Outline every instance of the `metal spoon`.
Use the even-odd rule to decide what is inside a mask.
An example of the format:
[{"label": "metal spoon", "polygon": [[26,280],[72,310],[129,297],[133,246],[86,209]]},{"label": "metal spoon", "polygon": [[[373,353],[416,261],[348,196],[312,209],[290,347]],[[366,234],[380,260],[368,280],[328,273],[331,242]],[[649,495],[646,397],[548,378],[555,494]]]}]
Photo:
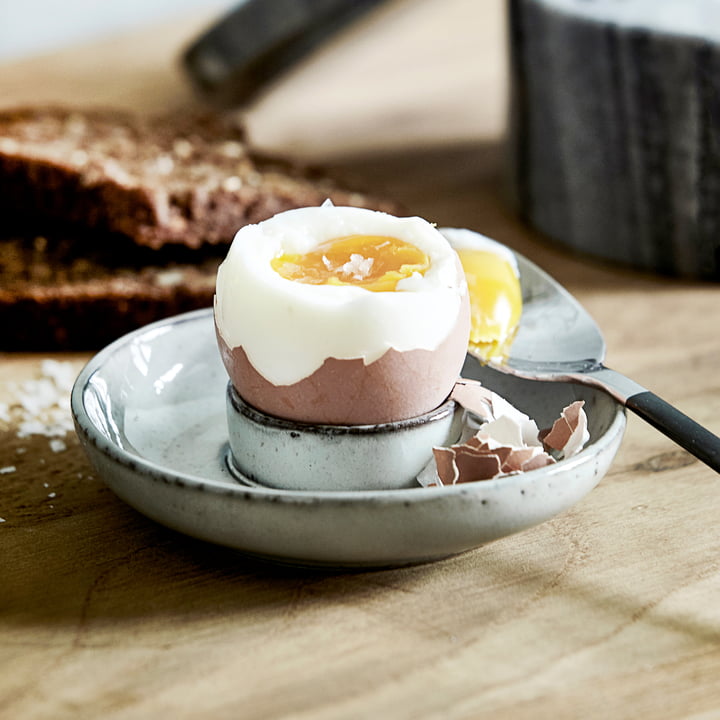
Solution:
[{"label": "metal spoon", "polygon": [[517,254],[523,293],[523,312],[518,332],[510,348],[510,355],[504,362],[490,365],[501,371],[530,379],[574,382],[597,387],[607,392],[628,408],[717,472],[720,472],[720,438],[641,385],[603,365],[606,347],[603,337],[596,323],[575,298],[546,273],[527,259]]}]

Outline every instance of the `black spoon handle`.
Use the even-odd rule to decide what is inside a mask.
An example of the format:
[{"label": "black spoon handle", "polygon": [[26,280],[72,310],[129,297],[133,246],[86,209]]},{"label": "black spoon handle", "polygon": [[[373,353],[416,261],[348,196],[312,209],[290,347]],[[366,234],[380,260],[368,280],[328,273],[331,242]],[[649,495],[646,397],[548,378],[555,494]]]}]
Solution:
[{"label": "black spoon handle", "polygon": [[625,401],[626,407],[632,411],[714,470],[720,474],[720,438],[653,393],[647,390],[630,396]]},{"label": "black spoon handle", "polygon": [[599,387],[612,395],[629,409],[711,468],[720,474],[720,438],[644,387],[623,375],[598,363],[595,368],[587,372],[572,373],[566,376],[556,374],[556,379],[569,379],[574,381]]}]

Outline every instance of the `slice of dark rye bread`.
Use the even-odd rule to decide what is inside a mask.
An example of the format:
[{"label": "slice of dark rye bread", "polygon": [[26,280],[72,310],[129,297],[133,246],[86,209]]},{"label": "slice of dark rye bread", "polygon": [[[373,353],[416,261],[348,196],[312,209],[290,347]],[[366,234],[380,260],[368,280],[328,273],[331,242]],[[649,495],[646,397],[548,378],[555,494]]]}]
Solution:
[{"label": "slice of dark rye bread", "polygon": [[170,243],[196,247],[207,244],[228,243],[241,226],[259,221],[283,210],[322,203],[327,197],[339,205],[355,205],[396,212],[395,205],[337,187],[332,181],[306,169],[250,150],[238,125],[230,117],[174,115],[170,117],[144,117],[115,110],[84,110],[54,107],[41,109],[27,108],[0,112],[0,210],[38,215],[130,237],[139,244],[157,248]]},{"label": "slice of dark rye bread", "polygon": [[216,272],[223,254],[219,245],[204,252],[177,246],[155,250],[137,245],[126,237],[102,237],[97,232],[55,227],[51,233],[29,233],[26,229],[6,230],[0,240],[0,351],[96,350],[129,331],[164,317],[212,305]]},{"label": "slice of dark rye bread", "polygon": [[249,151],[240,130],[229,121],[215,117],[148,119],[117,111],[50,108],[0,112],[0,208],[5,219],[0,238],[0,350],[96,350],[126,332],[163,317],[211,305],[217,267],[238,228],[287,209],[318,204],[329,198],[336,202],[398,212],[396,205],[344,190],[314,173]]}]

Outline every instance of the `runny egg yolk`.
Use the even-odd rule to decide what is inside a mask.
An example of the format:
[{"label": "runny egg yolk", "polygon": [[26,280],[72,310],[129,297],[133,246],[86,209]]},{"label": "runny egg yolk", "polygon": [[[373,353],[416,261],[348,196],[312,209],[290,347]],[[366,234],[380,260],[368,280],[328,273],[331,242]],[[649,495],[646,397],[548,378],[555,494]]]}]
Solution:
[{"label": "runny egg yolk", "polygon": [[520,284],[516,271],[509,261],[501,255],[488,250],[468,249],[461,248],[457,250],[467,280],[471,309],[471,330],[468,348],[485,361],[506,357],[519,322],[522,310],[522,296]]},{"label": "runny egg yolk", "polygon": [[376,292],[394,292],[398,282],[416,273],[424,274],[430,264],[429,257],[417,247],[396,237],[355,234],[331,239],[321,244],[311,252],[303,254],[282,254],[271,261],[272,268],[284,278],[303,283],[319,285],[354,285]]}]

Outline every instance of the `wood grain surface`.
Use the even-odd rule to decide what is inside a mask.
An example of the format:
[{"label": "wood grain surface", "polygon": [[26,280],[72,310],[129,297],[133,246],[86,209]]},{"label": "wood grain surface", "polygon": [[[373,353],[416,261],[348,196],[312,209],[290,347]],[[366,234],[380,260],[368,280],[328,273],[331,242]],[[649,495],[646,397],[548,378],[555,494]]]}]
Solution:
[{"label": "wood grain surface", "polygon": [[[263,565],[157,526],[122,503],[95,476],[71,433],[62,450],[42,436],[18,437],[18,420],[0,424],[0,717],[28,720],[67,718],[720,718],[720,477],[633,416],[620,452],[605,481],[575,508],[539,527],[439,563],[375,572],[335,573]],[[585,304],[607,335],[608,363],[656,392],[720,434],[719,286],[655,278],[568,255],[518,222],[504,198],[502,174],[506,77],[502,0],[400,0],[305,64],[245,111],[252,135],[262,146],[328,162],[341,177],[401,200],[411,211],[441,224],[472,227],[514,247],[555,275]],[[149,112],[198,104],[177,68],[177,54],[211,18],[194,17],[43,57],[0,66],[0,104],[59,101],[81,104],[114,104]],[[0,402],[13,404],[23,382],[39,378],[45,355],[0,354]],[[55,355],[78,370],[88,355]]]}]

